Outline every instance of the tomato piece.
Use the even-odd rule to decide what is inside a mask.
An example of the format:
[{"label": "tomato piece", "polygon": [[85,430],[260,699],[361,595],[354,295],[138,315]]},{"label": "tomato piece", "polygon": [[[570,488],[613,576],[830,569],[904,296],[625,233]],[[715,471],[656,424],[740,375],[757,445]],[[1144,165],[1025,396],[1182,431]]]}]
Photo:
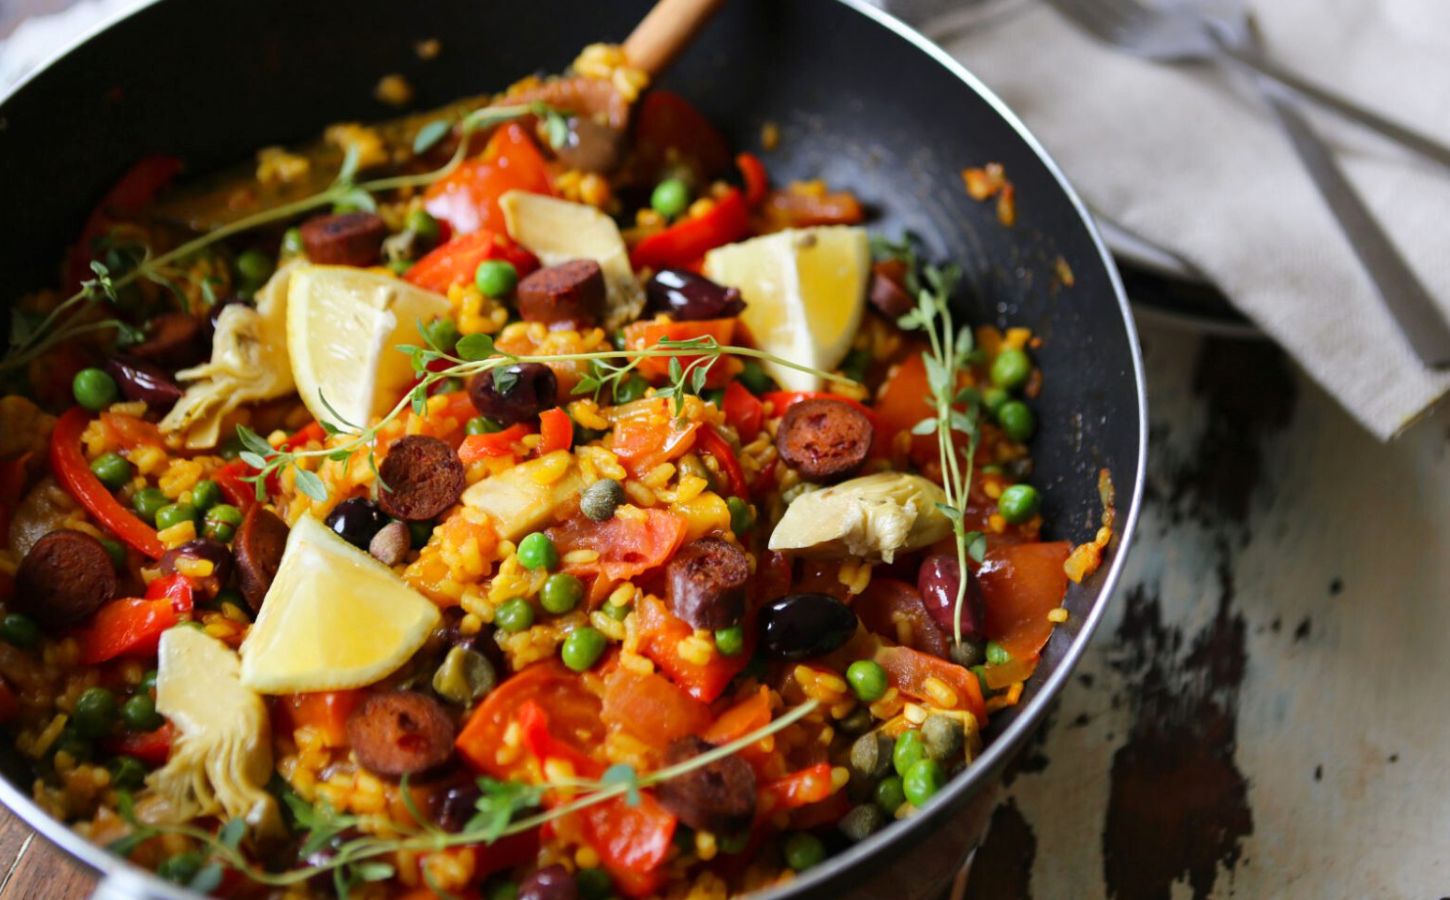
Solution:
[{"label": "tomato piece", "polygon": [[499,198],[512,189],[548,195],[553,193],[546,161],[522,125],[511,121],[494,132],[482,154],[464,162],[448,175],[432,184],[425,193],[425,207],[434,217],[448,222],[456,235],[465,235],[484,229],[500,235],[507,233],[505,218],[499,204]]},{"label": "tomato piece", "polygon": [[90,417],[83,407],[75,406],[59,417],[53,429],[50,446],[50,466],[58,482],[103,526],[128,545],[152,559],[159,559],[166,551],[154,529],[138,518],[121,504],[91,471],[81,447],[81,438]]},{"label": "tomato piece", "polygon": [[532,701],[547,714],[555,736],[568,741],[577,748],[597,746],[604,739],[604,728],[599,716],[600,700],[586,689],[578,675],[568,670],[559,661],[550,659],[527,667],[495,688],[473,712],[456,740],[456,747],[463,758],[476,769],[497,778],[506,779],[526,772],[526,761],[521,758],[500,762],[497,753],[504,745],[503,734],[525,703]]},{"label": "tomato piece", "polygon": [[747,646],[743,652],[732,657],[714,652],[705,665],[698,665],[680,656],[678,646],[681,640],[692,635],[694,631],[689,625],[669,612],[660,600],[646,595],[636,605],[640,638],[640,652],[649,658],[677,685],[696,700],[708,703],[720,696],[732,678],[747,666],[751,653],[753,640],[752,629],[746,628]]},{"label": "tomato piece", "polygon": [[891,684],[902,693],[919,700],[933,700],[925,686],[928,678],[934,678],[947,686],[955,693],[957,700],[955,707],[971,711],[980,723],[986,723],[986,709],[979,682],[974,673],[949,661],[903,646],[881,646],[875,653],[873,659],[885,669]]},{"label": "tomato piece", "polygon": [[831,767],[830,763],[822,762],[797,771],[768,782],[759,788],[758,795],[761,810],[771,812],[798,808],[827,799],[833,792]]},{"label": "tomato piece", "polygon": [[473,282],[478,265],[487,260],[498,259],[512,263],[521,278],[538,268],[538,260],[533,254],[509,241],[501,231],[481,230],[455,237],[431,251],[409,268],[403,279],[417,286],[440,293],[446,293],[453,285]]},{"label": "tomato piece", "polygon": [[747,205],[743,193],[737,189],[730,189],[706,214],[684,219],[665,229],[645,237],[631,251],[631,262],[635,269],[648,268],[656,269],[673,266],[686,266],[712,249],[742,239],[750,230]]},{"label": "tomato piece", "polygon": [[653,747],[663,751],[675,740],[691,734],[698,734],[711,724],[711,713],[708,706],[692,698],[663,676],[652,673],[639,673],[621,666],[606,675],[601,718],[613,728],[626,731]]},{"label": "tomato piece", "polygon": [[873,578],[867,588],[853,604],[853,608],[864,625],[871,631],[897,643],[940,657],[947,657],[950,647],[949,638],[932,617],[916,587],[905,582],[889,578]]},{"label": "tomato piece", "polygon": [[1067,576],[1063,566],[1071,550],[1069,542],[1008,544],[990,549],[976,577],[983,596],[986,634],[1005,648],[1015,657],[1034,657],[1047,642],[1054,626],[1046,617],[1049,612],[1061,604],[1067,590]]},{"label": "tomato piece", "polygon": [[242,459],[236,459],[227,463],[212,473],[212,480],[216,482],[227,502],[239,508],[244,512],[256,502],[255,484],[242,480],[252,472],[251,467]]},{"label": "tomato piece", "polygon": [[[626,348],[636,350],[656,347],[662,340],[685,341],[701,338],[712,338],[719,345],[729,345],[733,341],[737,322],[734,318],[675,322],[671,321],[639,321],[627,325],[624,330]],[[669,376],[672,359],[677,361],[680,367],[692,375],[691,366],[707,357],[697,355],[673,357],[652,357],[640,359],[637,370],[642,376],[656,384],[664,382]],[[702,363],[707,373],[705,387],[716,388],[725,386],[739,370],[740,364],[732,358],[722,355],[708,363]]]},{"label": "tomato piece", "polygon": [[647,398],[627,404],[613,413],[614,425],[605,444],[629,471],[638,477],[662,463],[684,455],[695,445],[699,423],[676,417],[670,398]]},{"label": "tomato piece", "polygon": [[736,164],[742,174],[745,185],[745,195],[747,203],[752,208],[760,204],[766,197],[769,185],[767,172],[762,161],[754,153],[744,152],[736,156]]},{"label": "tomato piece", "polygon": [[652,895],[662,883],[664,874],[661,868],[672,846],[677,820],[649,792],[641,793],[639,805],[631,806],[622,798],[616,798],[584,809],[580,813],[586,838],[599,855],[603,865],[613,878],[618,889],[627,896],[639,897]]},{"label": "tomato piece", "polygon": [[737,380],[732,380],[726,385],[722,405],[727,423],[734,427],[743,442],[748,443],[754,440],[762,428],[764,416],[763,403]]},{"label": "tomato piece", "polygon": [[728,480],[730,494],[749,500],[749,487],[738,459],[730,444],[710,424],[702,424],[698,433],[697,442],[701,450],[714,457]]},{"label": "tomato piece", "polygon": [[520,727],[524,746],[534,758],[542,763],[550,760],[568,762],[578,776],[584,778],[596,778],[603,772],[604,766],[589,757],[585,751],[555,736],[549,727],[549,716],[534,698],[520,705],[515,718]]},{"label": "tomato piece", "polygon": [[721,713],[711,725],[700,734],[703,739],[718,746],[738,739],[769,724],[771,720],[770,690],[761,684],[753,693]]},{"label": "tomato piece", "polygon": [[602,522],[595,522],[582,516],[574,517],[548,531],[561,555],[575,549],[590,549],[600,554],[597,561],[572,567],[571,571],[584,572],[598,571],[612,581],[623,581],[662,565],[671,558],[684,540],[688,525],[681,517],[662,509],[647,509],[642,520],[616,516]]},{"label": "tomato piece", "polygon": [[152,766],[160,766],[167,762],[176,737],[175,725],[168,721],[159,728],[149,732],[137,733],[128,733],[108,738],[104,742],[106,750],[112,754],[133,756]]},{"label": "tomato piece", "polygon": [[278,697],[278,708],[290,730],[294,731],[303,727],[311,727],[319,733],[326,747],[347,747],[346,721],[365,696],[362,690],[338,690],[294,694]]},{"label": "tomato piece", "polygon": [[556,451],[569,449],[573,440],[573,423],[566,411],[558,407],[540,412],[540,437],[539,454],[543,455]]},{"label": "tomato piece", "polygon": [[666,90],[653,89],[642,99],[636,112],[633,139],[635,150],[647,173],[654,177],[663,177],[664,172],[671,164],[683,164],[691,169],[697,180],[703,182],[726,172],[731,160],[729,143],[709,119],[704,116],[680,95]]},{"label": "tomato piece", "polygon": [[531,433],[531,429],[523,423],[517,423],[498,432],[466,436],[460,446],[458,451],[460,459],[466,466],[485,458],[520,455],[522,448],[519,442],[526,436]]},{"label": "tomato piece", "polygon": [[94,615],[89,625],[77,632],[80,648],[80,661],[85,665],[93,665],[123,656],[151,658],[156,655],[161,634],[178,623],[193,609],[193,588],[185,576],[178,574],[155,579],[148,587],[145,597],[114,600],[101,607]]},{"label": "tomato piece", "polygon": [[110,188],[91,212],[71,250],[67,264],[68,284],[71,290],[78,290],[82,282],[95,276],[89,265],[96,256],[96,239],[103,237],[113,224],[137,216],[182,169],[182,161],[176,157],[161,155],[149,155],[138,160]]}]

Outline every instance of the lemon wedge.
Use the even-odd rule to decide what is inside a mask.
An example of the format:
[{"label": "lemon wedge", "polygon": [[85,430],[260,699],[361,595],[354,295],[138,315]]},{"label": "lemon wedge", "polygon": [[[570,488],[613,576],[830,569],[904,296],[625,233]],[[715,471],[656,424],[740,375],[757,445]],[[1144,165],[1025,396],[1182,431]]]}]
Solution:
[{"label": "lemon wedge", "polygon": [[394,349],[401,344],[423,345],[418,325],[452,312],[447,298],[386,275],[346,266],[303,266],[293,270],[287,293],[287,347],[298,394],[317,420],[361,427],[393,406],[414,380],[409,356]]},{"label": "lemon wedge", "polygon": [[313,517],[303,515],[291,529],[282,560],[259,615],[241,649],[241,685],[262,694],[280,694],[353,688],[372,684],[397,670],[420,648],[441,618],[437,607],[402,581],[387,567],[351,545]]},{"label": "lemon wedge", "polygon": [[[870,251],[866,230],[852,226],[827,226],[804,229],[789,229],[714,249],[705,255],[704,274],[716,282],[740,289],[747,306],[741,316],[762,350],[811,368],[828,371],[838,365],[848,352],[863,313],[870,272]],[[767,361],[764,369],[787,391],[813,391],[821,389],[821,377]]]}]

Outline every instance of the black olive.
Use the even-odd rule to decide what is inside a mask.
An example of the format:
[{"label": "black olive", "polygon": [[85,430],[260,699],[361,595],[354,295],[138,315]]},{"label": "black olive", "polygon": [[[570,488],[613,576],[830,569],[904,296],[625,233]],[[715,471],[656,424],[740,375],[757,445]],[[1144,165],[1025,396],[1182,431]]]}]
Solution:
[{"label": "black olive", "polygon": [[822,655],[838,649],[850,639],[857,627],[857,618],[850,608],[830,595],[818,593],[802,593],[788,595],[772,602],[761,611],[760,621],[762,646],[766,653],[777,659],[796,660]]},{"label": "black olive", "polygon": [[463,827],[477,812],[476,804],[481,795],[479,787],[471,782],[464,782],[432,795],[430,806],[430,811],[435,822],[440,828],[451,833],[460,831]]},{"label": "black olive", "polygon": [[518,900],[577,900],[579,893],[576,878],[561,865],[555,864],[540,869],[526,877],[520,884],[517,896]]},{"label": "black olive", "polygon": [[129,356],[117,356],[106,362],[106,370],[115,380],[122,394],[130,401],[141,401],[158,411],[168,410],[184,393],[161,367]]},{"label": "black olive", "polygon": [[468,386],[469,396],[479,413],[505,426],[532,420],[542,411],[557,406],[557,379],[552,369],[541,363],[518,363],[487,371],[473,377]]},{"label": "black olive", "polygon": [[212,573],[204,577],[189,576],[194,589],[206,600],[213,599],[230,578],[234,560],[231,549],[221,542],[206,538],[198,538],[166,551],[159,561],[161,572],[169,574],[177,571],[177,563],[179,559],[206,560],[212,563]]},{"label": "black olive", "polygon": [[390,522],[390,518],[378,508],[374,502],[365,498],[353,498],[339,503],[325,519],[326,525],[350,543],[366,552],[374,535]]},{"label": "black olive", "polygon": [[700,320],[726,318],[739,315],[745,307],[740,291],[733,287],[726,287],[688,270],[667,268],[656,272],[645,285],[648,304],[650,311],[668,313],[678,320]]},{"label": "black olive", "polygon": [[[923,561],[918,572],[917,588],[927,609],[935,622],[948,634],[954,633],[957,595],[960,584],[960,567],[955,554],[933,554]],[[982,596],[973,578],[968,584],[962,609],[961,628],[963,639],[974,641],[981,639],[985,615]]]}]

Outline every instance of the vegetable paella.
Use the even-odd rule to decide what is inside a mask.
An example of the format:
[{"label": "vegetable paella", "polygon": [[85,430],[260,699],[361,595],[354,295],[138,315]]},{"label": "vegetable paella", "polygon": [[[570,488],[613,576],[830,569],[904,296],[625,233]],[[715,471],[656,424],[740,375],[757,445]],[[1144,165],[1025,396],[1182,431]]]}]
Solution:
[{"label": "vegetable paella", "polygon": [[866,206],[843,185],[772,183],[765,160],[779,134],[768,126],[761,153],[738,152],[681,96],[656,88],[611,45],[591,45],[567,72],[386,125],[337,124],[309,146],[262,148],[244,177],[178,184],[182,161],[160,155],[138,161],[96,206],[64,260],[63,285],[18,302],[0,375],[0,706],[6,774],[82,835],[184,887],[225,896],[723,897],[773,886],[924,807],[980,750],[989,715],[1015,704],[1056,624],[1068,584],[1094,571],[1112,534],[1111,487],[1104,479],[1104,526],[1085,544],[1047,541],[1029,451],[1042,379],[1030,330],[954,321],[957,269],[924,261],[915,240],[868,234]]}]

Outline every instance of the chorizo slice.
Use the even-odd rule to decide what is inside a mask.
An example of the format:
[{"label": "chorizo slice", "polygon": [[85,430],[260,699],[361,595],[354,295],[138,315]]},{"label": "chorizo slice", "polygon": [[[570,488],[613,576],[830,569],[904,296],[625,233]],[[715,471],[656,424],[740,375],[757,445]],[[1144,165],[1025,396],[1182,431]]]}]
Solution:
[{"label": "chorizo slice", "polygon": [[130,354],[140,359],[168,369],[174,370],[194,365],[206,358],[209,348],[209,339],[206,320],[185,313],[173,312],[154,317],[148,324],[145,341],[130,348]]},{"label": "chorizo slice", "polygon": [[238,574],[238,587],[255,614],[261,610],[265,597],[280,566],[290,529],[282,519],[259,504],[255,504],[246,513],[234,539],[233,548]]},{"label": "chorizo slice", "polygon": [[380,476],[385,487],[380,491],[378,504],[391,517],[408,521],[426,521],[434,518],[457,502],[466,485],[464,467],[455,450],[442,440],[430,436],[410,435],[393,444],[380,467]]},{"label": "chorizo slice", "polygon": [[873,264],[868,294],[869,302],[884,316],[893,323],[916,307],[916,302],[904,286],[902,280],[905,274],[905,266],[894,261],[883,261]]},{"label": "chorizo slice", "polygon": [[117,589],[117,578],[113,562],[100,541],[88,534],[74,530],[57,530],[44,535],[27,552],[16,573],[15,595],[12,601],[14,608],[29,615],[47,628],[58,628],[81,621],[114,597]]},{"label": "chorizo slice", "polygon": [[600,264],[594,260],[578,259],[536,270],[517,284],[517,304],[520,315],[525,321],[535,321],[550,324],[568,322],[581,326],[595,323],[603,313],[606,297],[606,285]]},{"label": "chorizo slice", "polygon": [[813,481],[831,481],[852,473],[864,463],[872,442],[874,429],[868,417],[851,404],[827,398],[809,398],[789,406],[776,433],[776,447],[782,459],[805,479]]},{"label": "chorizo slice", "polygon": [[748,555],[741,548],[720,537],[708,536],[696,540],[682,547],[666,568],[668,603],[673,614],[697,629],[717,630],[735,625],[744,616],[746,590],[751,574]]},{"label": "chorizo slice", "polygon": [[[756,780],[752,767],[737,755],[730,755],[661,783],[655,789],[657,798],[662,805],[690,827],[720,835],[738,834],[750,825],[755,815],[756,799]],[[687,736],[672,743],[666,752],[665,765],[670,766],[686,761],[715,747],[697,736]]]},{"label": "chorizo slice", "polygon": [[455,724],[440,702],[424,694],[406,691],[370,694],[347,719],[346,729],[348,740],[360,764],[374,773],[394,777],[421,773],[444,763],[451,754],[455,737]]},{"label": "chorizo slice", "polygon": [[300,226],[300,233],[307,257],[312,263],[363,267],[370,266],[378,262],[382,243],[389,233],[382,218],[372,213],[354,212],[316,217],[308,220]]}]

